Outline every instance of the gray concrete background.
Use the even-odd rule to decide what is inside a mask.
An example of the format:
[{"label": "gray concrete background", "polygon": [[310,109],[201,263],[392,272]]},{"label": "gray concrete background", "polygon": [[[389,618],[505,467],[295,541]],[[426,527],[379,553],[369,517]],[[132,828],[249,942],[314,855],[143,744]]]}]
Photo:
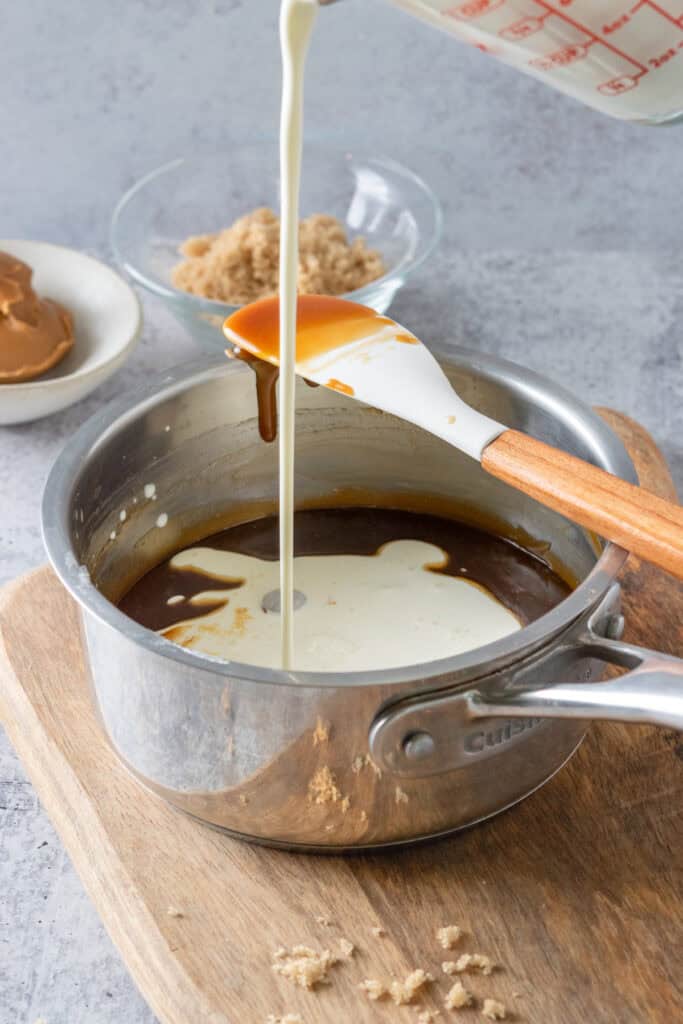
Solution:
[{"label": "gray concrete background", "polygon": [[[447,231],[440,252],[402,295],[393,312],[430,341],[462,343],[526,363],[571,387],[587,401],[613,404],[644,422],[664,446],[679,485],[683,484],[683,395],[680,322],[683,311],[683,275],[679,253],[683,128],[651,130],[606,120],[389,9],[377,0],[348,0],[322,14],[310,61],[308,134],[362,145],[403,159],[420,169],[437,189],[446,207]],[[275,34],[277,0],[140,0],[136,3],[72,0],[57,4],[27,0],[3,6],[0,75],[0,236],[49,240],[75,246],[107,258],[107,221],[116,198],[140,175],[174,155],[235,145],[249,135],[276,130],[279,70]],[[146,1024],[154,1021],[113,949],[5,737],[0,740],[0,1024]],[[37,517],[44,476],[68,435],[103,402],[120,393],[153,368],[192,357],[193,344],[154,302],[144,300],[147,319],[143,341],[127,367],[93,396],[59,416],[33,425],[0,429],[0,583],[43,561]]]}]

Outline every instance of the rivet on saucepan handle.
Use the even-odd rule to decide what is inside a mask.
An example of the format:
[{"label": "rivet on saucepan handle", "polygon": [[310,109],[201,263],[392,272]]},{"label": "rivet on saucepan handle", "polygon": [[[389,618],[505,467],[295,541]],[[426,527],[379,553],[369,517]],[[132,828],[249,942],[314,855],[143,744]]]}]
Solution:
[{"label": "rivet on saucepan handle", "polygon": [[406,757],[412,761],[423,761],[433,756],[436,749],[436,744],[432,736],[426,732],[414,732],[406,737],[403,743],[403,751]]}]

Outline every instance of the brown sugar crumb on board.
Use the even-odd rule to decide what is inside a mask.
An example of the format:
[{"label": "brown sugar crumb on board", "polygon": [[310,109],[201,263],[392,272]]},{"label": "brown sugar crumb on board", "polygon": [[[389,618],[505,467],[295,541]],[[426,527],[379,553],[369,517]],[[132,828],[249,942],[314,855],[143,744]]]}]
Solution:
[{"label": "brown sugar crumb on board", "polygon": [[328,766],[322,766],[314,775],[311,779],[308,786],[308,794],[309,800],[313,803],[321,805],[329,803],[335,803],[342,799],[342,794],[337,785],[335,777]]},{"label": "brown sugar crumb on board", "polygon": [[441,1016],[439,1011],[430,1010],[426,1009],[419,1012],[417,1018],[417,1024],[436,1024],[437,1019]]},{"label": "brown sugar crumb on board", "polygon": [[407,804],[409,800],[408,794],[403,791],[400,786],[396,786],[395,791],[395,804]]},{"label": "brown sugar crumb on board", "polygon": [[366,979],[357,986],[364,992],[371,1001],[377,1001],[388,995],[388,990],[384,984],[378,980],[374,979]]},{"label": "brown sugar crumb on board", "polygon": [[483,1006],[481,1011],[482,1016],[490,1020],[505,1020],[507,1015],[506,1008],[500,1001],[488,998],[484,1000]]},{"label": "brown sugar crumb on board", "polygon": [[266,1024],[303,1024],[303,1018],[298,1014],[289,1014],[289,1013],[282,1016],[278,1016],[271,1014],[266,1018]]},{"label": "brown sugar crumb on board", "polygon": [[313,745],[318,746],[327,742],[328,742],[330,735],[330,727],[328,723],[324,723],[319,717],[317,720],[315,729],[313,733]]},{"label": "brown sugar crumb on board", "polygon": [[272,968],[274,972],[291,981],[299,987],[310,990],[318,984],[325,982],[330,968],[337,962],[337,958],[327,949],[319,953],[309,947],[298,945],[289,950],[280,947],[273,955]]},{"label": "brown sugar crumb on board", "polygon": [[373,935],[377,937],[382,937],[386,936],[386,930],[381,926],[375,926],[371,929]]},{"label": "brown sugar crumb on board", "polygon": [[353,943],[343,937],[339,942],[341,953],[344,958],[349,959],[352,957],[355,951],[355,947]]},{"label": "brown sugar crumb on board", "polygon": [[318,915],[316,918],[316,922],[321,925],[326,927],[330,927],[332,925],[332,921],[326,916],[322,915]]},{"label": "brown sugar crumb on board", "polygon": [[420,990],[434,980],[432,975],[422,969],[415,969],[406,977],[404,981],[398,981],[392,982],[389,991],[391,998],[396,1005],[406,1005],[411,1003]]},{"label": "brown sugar crumb on board", "polygon": [[167,910],[167,916],[174,918],[182,918],[184,915],[182,911],[173,906],[169,906]]},{"label": "brown sugar crumb on board", "polygon": [[448,1010],[460,1009],[472,1005],[473,998],[470,992],[463,986],[462,982],[456,981],[448,992],[445,998],[444,1005]]},{"label": "brown sugar crumb on board", "polygon": [[239,797],[239,801],[241,805],[245,806],[249,803],[247,795],[241,794]]},{"label": "brown sugar crumb on board", "polygon": [[354,774],[360,774],[368,766],[374,773],[379,780],[382,776],[382,772],[378,765],[373,760],[369,754],[359,754],[352,761],[351,767]]},{"label": "brown sugar crumb on board", "polygon": [[453,970],[445,973],[460,973],[468,971],[478,971],[484,975],[490,975],[494,967],[492,960],[487,956],[477,953],[471,954],[467,953],[461,955],[455,963]]},{"label": "brown sugar crumb on board", "polygon": [[436,933],[437,942],[445,949],[452,949],[458,942],[464,933],[458,925],[448,925],[438,929]]},{"label": "brown sugar crumb on board", "polygon": [[350,808],[351,803],[349,797],[345,796],[341,802],[341,808],[343,813],[346,814]]}]

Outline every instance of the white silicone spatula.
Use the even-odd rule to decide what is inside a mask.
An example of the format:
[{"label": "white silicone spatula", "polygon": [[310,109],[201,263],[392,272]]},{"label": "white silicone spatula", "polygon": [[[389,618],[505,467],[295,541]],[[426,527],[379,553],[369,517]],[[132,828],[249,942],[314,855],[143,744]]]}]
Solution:
[{"label": "white silicone spatula", "polygon": [[[577,458],[497,422],[471,408],[458,396],[433,356],[413,334],[390,319],[360,305],[336,298],[305,296],[299,298],[296,371],[301,376],[414,423],[480,461],[486,471],[574,521],[683,579],[683,509]],[[278,360],[278,300],[268,299],[244,307],[225,321],[224,332],[229,342],[277,366]]]}]

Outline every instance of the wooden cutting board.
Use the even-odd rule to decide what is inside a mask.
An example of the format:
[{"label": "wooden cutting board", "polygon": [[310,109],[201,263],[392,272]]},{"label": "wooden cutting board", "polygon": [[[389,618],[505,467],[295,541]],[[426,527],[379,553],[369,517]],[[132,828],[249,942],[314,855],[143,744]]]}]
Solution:
[{"label": "wooden cutting board", "polygon": [[[288,854],[242,844],[187,818],[141,788],[115,758],[104,741],[88,699],[75,606],[48,569],[41,569],[8,587],[0,603],[0,716],[82,879],[140,989],[163,1024],[265,1024],[269,1014],[299,1013],[304,1024],[355,1024],[417,1020],[417,1009],[442,1009],[438,1021],[478,1021],[483,997],[493,996],[508,1006],[508,1019],[541,1024],[639,1024],[681,1020],[683,941],[682,849],[683,737],[647,727],[596,726],[567,768],[519,807],[452,839],[404,851],[340,858]],[[674,654],[683,655],[683,585],[632,559],[623,578],[629,640]],[[459,923],[468,933],[453,952],[480,951],[502,966],[489,977],[463,976],[480,1006],[455,1013],[442,1008],[449,980],[439,970],[446,955],[434,939],[437,926]],[[356,944],[355,956],[332,969],[329,984],[309,994],[272,973],[271,954],[276,947],[300,944],[335,950],[340,936]],[[644,485],[669,498],[675,494],[666,466],[650,437],[628,418],[608,411],[603,414],[627,442]],[[437,980],[414,1008],[369,1002],[356,986],[363,978],[403,977],[416,966],[431,970]]]}]

